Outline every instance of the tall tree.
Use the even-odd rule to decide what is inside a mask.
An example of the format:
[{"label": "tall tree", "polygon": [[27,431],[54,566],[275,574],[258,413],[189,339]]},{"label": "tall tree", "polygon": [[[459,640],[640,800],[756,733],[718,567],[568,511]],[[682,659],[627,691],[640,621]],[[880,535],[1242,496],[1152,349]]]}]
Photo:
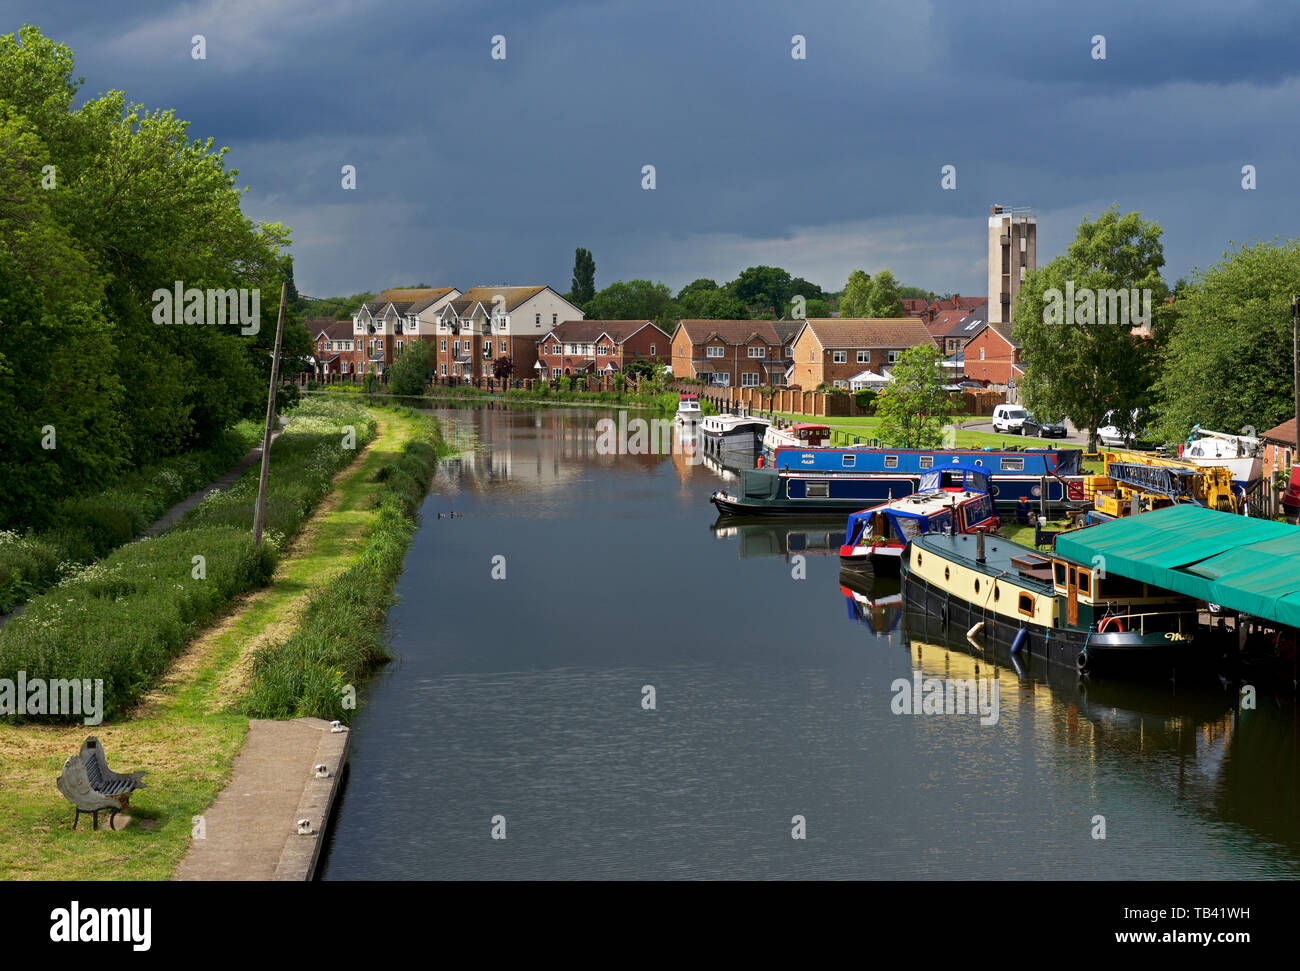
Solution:
[{"label": "tall tree", "polygon": [[652,320],[663,325],[662,321],[672,319],[676,312],[676,305],[666,284],[642,280],[617,281],[598,292],[584,308],[588,317],[594,319]]},{"label": "tall tree", "polygon": [[1259,243],[1225,254],[1222,260],[1191,283],[1184,283],[1174,304],[1175,322],[1165,345],[1155,387],[1159,408],[1159,429],[1166,441],[1183,441],[1194,424],[1235,434],[1250,426],[1261,432],[1291,417],[1294,409],[1293,352],[1289,302],[1300,281],[1300,239],[1278,243]]},{"label": "tall tree", "polygon": [[939,365],[943,355],[935,345],[929,343],[907,348],[890,368],[893,379],[880,393],[876,400],[877,415],[881,418],[880,434],[883,439],[898,448],[931,448],[942,444],[944,426],[953,413],[955,407],[944,388],[944,378]]},{"label": "tall tree", "polygon": [[595,295],[595,265],[593,256],[589,250],[580,247],[575,250],[574,266],[571,284],[570,301],[585,310],[587,304]]},{"label": "tall tree", "polygon": [[747,268],[733,281],[728,284],[728,289],[747,306],[757,313],[765,313],[770,309],[778,314],[787,303],[792,295],[790,274],[783,268],[759,265]]},{"label": "tall tree", "polygon": [[[1085,217],[1066,253],[1026,276],[1013,309],[1013,334],[1021,344],[1025,370],[1023,398],[1034,412],[1065,416],[1078,427],[1089,429],[1089,449],[1096,449],[1096,430],[1112,410],[1122,427],[1134,411],[1149,406],[1156,341],[1146,334],[1160,332],[1169,313],[1166,303],[1168,291],[1159,273],[1164,261],[1160,227],[1132,212],[1122,215],[1114,205],[1094,221]],[[1128,313],[1114,320],[1120,291],[1124,292]],[[1127,298],[1131,290],[1139,291],[1138,309]]]},{"label": "tall tree", "polygon": [[868,313],[871,296],[871,277],[859,268],[850,272],[845,288],[839,302],[840,317],[849,318],[856,318],[872,316]]}]

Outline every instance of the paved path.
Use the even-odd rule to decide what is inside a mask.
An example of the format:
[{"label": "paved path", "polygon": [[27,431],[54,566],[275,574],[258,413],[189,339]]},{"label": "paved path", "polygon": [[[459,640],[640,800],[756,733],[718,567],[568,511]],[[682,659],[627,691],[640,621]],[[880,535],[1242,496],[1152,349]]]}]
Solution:
[{"label": "paved path", "polygon": [[[175,873],[176,880],[307,880],[313,876],[321,839],[347,750],[348,732],[332,733],[329,722],[313,718],[301,718],[290,721],[251,720],[248,734],[232,768],[232,780],[202,816],[204,838],[191,840],[190,848]],[[312,835],[298,835],[297,821],[310,819]],[[328,775],[318,779],[315,766],[325,764]]]},{"label": "paved path", "polygon": [[[173,526],[188,512],[199,505],[214,492],[230,488],[255,463],[260,462],[263,447],[259,444],[246,453],[233,467],[220,477],[170,508],[135,541],[157,536]],[[279,425],[272,433],[272,446],[287,424],[287,419],[279,417]]]}]

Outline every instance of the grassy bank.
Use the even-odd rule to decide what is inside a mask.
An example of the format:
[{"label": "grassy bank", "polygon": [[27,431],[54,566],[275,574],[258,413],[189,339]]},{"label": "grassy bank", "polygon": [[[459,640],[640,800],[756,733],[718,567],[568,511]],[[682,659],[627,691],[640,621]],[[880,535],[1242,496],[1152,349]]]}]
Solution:
[{"label": "grassy bank", "polygon": [[6,613],[91,562],[138,537],[169,508],[229,470],[259,439],[261,429],[256,423],[244,421],[226,431],[213,448],[190,452],[135,470],[119,479],[110,489],[54,503],[48,527],[41,530],[0,530],[0,614]]},{"label": "grassy bank", "polygon": [[306,402],[292,412],[290,424],[272,448],[266,519],[266,542],[260,550],[252,545],[251,529],[259,469],[251,468],[231,489],[212,495],[161,536],[125,546],[67,578],[31,602],[25,613],[0,628],[0,678],[15,678],[20,670],[29,678],[102,680],[105,719],[137,700],[196,631],[210,623],[237,596],[268,582],[279,552],[328,489],[333,473],[349,463],[374,433],[374,420],[363,408],[346,402]]},{"label": "grassy bank", "polygon": [[[306,624],[308,603],[350,571],[382,558],[391,572],[391,538],[381,541],[377,534],[381,517],[391,521],[392,493],[401,496],[403,511],[408,507],[412,487],[401,467],[424,451],[407,443],[438,441],[428,434],[434,419],[407,409],[368,408],[376,437],[353,463],[335,476],[329,491],[280,557],[272,584],[241,596],[234,610],[183,647],[151,690],[117,721],[94,728],[36,723],[0,727],[0,879],[168,879],[188,848],[194,818],[203,814],[230,778],[231,766],[247,732],[250,691],[256,680],[252,658],[268,645],[285,644]],[[120,832],[71,830],[72,809],[52,785],[64,761],[91,731],[100,737],[114,769],[149,770],[148,787],[133,796],[132,821]]]}]

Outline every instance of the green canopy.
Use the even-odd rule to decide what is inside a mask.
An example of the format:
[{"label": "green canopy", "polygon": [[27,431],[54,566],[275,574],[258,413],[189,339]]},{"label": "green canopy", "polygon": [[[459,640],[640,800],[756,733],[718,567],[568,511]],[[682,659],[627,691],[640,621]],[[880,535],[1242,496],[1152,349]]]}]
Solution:
[{"label": "green canopy", "polygon": [[1112,521],[1057,536],[1056,553],[1082,563],[1101,565],[1108,573],[1137,580],[1283,624],[1300,627],[1300,528],[1282,523],[1244,517],[1192,505],[1178,505]]}]

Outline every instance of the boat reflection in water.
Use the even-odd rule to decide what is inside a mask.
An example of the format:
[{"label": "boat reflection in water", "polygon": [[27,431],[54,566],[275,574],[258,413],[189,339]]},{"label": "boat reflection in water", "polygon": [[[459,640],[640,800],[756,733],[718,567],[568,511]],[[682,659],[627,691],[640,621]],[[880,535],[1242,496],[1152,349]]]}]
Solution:
[{"label": "boat reflection in water", "polygon": [[823,555],[838,554],[844,538],[843,519],[812,521],[799,523],[787,521],[777,522],[770,519],[747,519],[731,517],[719,517],[710,527],[710,531],[720,540],[739,539],[739,557],[745,559],[758,557],[812,554]]},{"label": "boat reflection in water", "polygon": [[879,575],[869,571],[840,569],[840,591],[845,597],[849,619],[865,626],[877,637],[894,633],[899,628],[903,605],[900,581],[897,576]]}]

